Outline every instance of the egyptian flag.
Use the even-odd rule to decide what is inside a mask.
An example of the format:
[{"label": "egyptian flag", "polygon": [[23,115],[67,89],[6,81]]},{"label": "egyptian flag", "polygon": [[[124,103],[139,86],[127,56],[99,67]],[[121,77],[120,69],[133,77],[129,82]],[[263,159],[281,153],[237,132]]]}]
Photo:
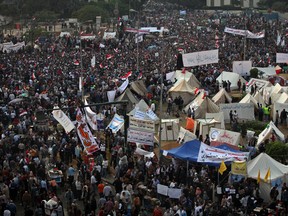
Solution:
[{"label": "egyptian flag", "polygon": [[28,112],[27,111],[23,109],[20,113],[19,115],[20,117],[28,114]]},{"label": "egyptian flag", "polygon": [[124,76],[119,77],[121,78],[119,79],[125,80],[132,75],[132,71],[127,72]]},{"label": "egyptian flag", "polygon": [[113,55],[110,54],[106,54],[106,59],[108,60],[114,57],[113,56]]},{"label": "egyptian flag", "polygon": [[31,79],[34,80],[36,79],[35,73],[33,72],[31,76]]},{"label": "egyptian flag", "polygon": [[181,73],[184,74],[186,73],[186,68],[185,67],[183,68]]},{"label": "egyptian flag", "polygon": [[140,72],[137,78],[138,79],[142,79],[142,74],[143,76],[142,72]]},{"label": "egyptian flag", "polygon": [[78,60],[74,60],[73,64],[76,66],[80,66],[78,65],[80,64]]}]

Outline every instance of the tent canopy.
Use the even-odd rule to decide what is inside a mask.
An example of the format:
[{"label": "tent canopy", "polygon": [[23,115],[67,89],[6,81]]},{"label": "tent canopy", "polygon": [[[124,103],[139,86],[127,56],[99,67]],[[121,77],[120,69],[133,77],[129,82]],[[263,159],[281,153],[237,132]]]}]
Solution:
[{"label": "tent canopy", "polygon": [[216,79],[221,85],[222,83],[222,81],[228,81],[228,79],[231,83],[231,85],[230,89],[233,90],[238,89],[238,82],[240,78],[241,84],[242,85],[243,83],[246,84],[246,80],[243,77],[236,73],[231,72],[227,72],[223,71]]},{"label": "tent canopy", "polygon": [[191,87],[195,88],[199,88],[201,85],[201,84],[198,80],[194,75],[193,73],[186,71],[184,73],[180,70],[176,70],[170,79],[173,83],[174,82],[176,78],[177,81],[184,80],[182,79],[186,80],[186,81]]},{"label": "tent canopy", "polygon": [[256,103],[258,103],[256,99],[249,93],[247,93],[244,98],[243,97],[241,101],[238,102],[241,103],[253,103],[256,108],[258,107],[258,104]]},{"label": "tent canopy", "polygon": [[130,90],[128,87],[119,97],[115,99],[116,103],[118,101],[128,100],[128,102],[127,109],[130,110],[132,109],[133,105],[138,103],[138,101],[131,91]]},{"label": "tent canopy", "polygon": [[186,79],[183,79],[178,81],[174,84],[175,85],[171,87],[168,92],[171,96],[174,99],[179,96],[181,96],[184,102],[184,106],[185,105],[194,97],[194,88],[191,87],[185,80]]},{"label": "tent canopy", "polygon": [[[135,105],[135,107],[126,115],[130,116],[134,116],[136,111],[137,110],[138,110],[142,112],[146,112],[149,108],[149,107],[146,102],[142,99]],[[145,115],[144,119],[147,120],[151,120],[151,118],[147,115]],[[157,121],[160,119],[157,117],[156,121]]]},{"label": "tent canopy", "polygon": [[282,177],[286,174],[288,174],[288,166],[282,164],[271,157],[265,153],[261,153],[255,158],[247,163],[247,173],[248,177],[255,179],[259,178],[258,177],[258,173],[260,170],[260,179],[264,180],[266,174],[269,168],[270,168],[271,174],[271,178],[270,176],[269,180],[273,180]]},{"label": "tent canopy", "polygon": [[[199,152],[201,143],[198,139],[194,139],[185,143],[179,147],[174,148],[166,151],[168,154],[169,155],[174,157],[180,159],[192,162],[197,162]],[[221,145],[221,147],[220,148],[224,150],[224,149],[233,152],[240,152],[236,150],[229,147],[230,146]],[[209,163],[209,165],[216,166],[220,165],[219,164]],[[224,162],[227,164],[230,162]],[[214,148],[219,148],[218,146]]]},{"label": "tent canopy", "polygon": [[212,101],[216,104],[225,103],[227,101],[229,103],[233,102],[232,101],[232,98],[231,97],[226,91],[223,87],[212,99]]}]

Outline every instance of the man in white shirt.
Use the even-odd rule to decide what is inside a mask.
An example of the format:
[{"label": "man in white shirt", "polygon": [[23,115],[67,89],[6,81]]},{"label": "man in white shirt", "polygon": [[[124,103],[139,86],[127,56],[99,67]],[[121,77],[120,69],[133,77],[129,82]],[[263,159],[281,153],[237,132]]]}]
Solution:
[{"label": "man in white shirt", "polygon": [[96,194],[97,185],[95,184],[97,184],[97,180],[96,179],[95,174],[93,174],[90,179],[91,186],[92,190],[91,192],[92,194]]}]

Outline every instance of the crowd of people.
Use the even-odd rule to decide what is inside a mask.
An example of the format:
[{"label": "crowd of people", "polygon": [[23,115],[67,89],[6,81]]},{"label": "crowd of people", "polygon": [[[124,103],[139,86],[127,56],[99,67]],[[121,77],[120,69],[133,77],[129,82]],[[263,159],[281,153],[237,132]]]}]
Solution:
[{"label": "crowd of people", "polygon": [[[212,94],[219,91],[219,86],[215,78],[223,71],[232,71],[232,61],[244,59],[244,41],[242,37],[224,33],[224,28],[248,29],[254,32],[265,30],[265,39],[247,39],[246,60],[250,59],[254,66],[264,67],[270,65],[275,66],[276,52],[288,53],[288,46],[276,46],[277,30],[285,36],[288,25],[286,21],[273,20],[267,21],[259,13],[223,14],[200,11],[187,11],[186,15],[179,15],[179,6],[166,3],[162,4],[150,1],[138,17],[127,21],[122,20],[124,27],[118,29],[117,39],[104,40],[97,36],[95,40],[82,40],[76,35],[61,37],[51,34],[43,43],[39,43],[36,48],[29,46],[19,52],[0,53],[0,95],[1,105],[0,114],[1,128],[0,154],[1,212],[4,216],[16,216],[21,203],[25,215],[45,216],[45,200],[55,199],[58,205],[49,214],[55,216],[69,215],[73,216],[116,215],[190,216],[217,215],[225,214],[254,215],[253,210],[256,206],[263,206],[261,215],[268,215],[267,211],[268,205],[264,204],[259,195],[257,185],[254,181],[242,179],[231,184],[223,184],[222,190],[215,195],[214,189],[217,183],[217,169],[196,164],[190,164],[187,171],[184,164],[175,160],[159,164],[157,158],[150,159],[134,155],[135,146],[131,144],[126,145],[124,133],[118,132],[114,134],[108,129],[94,132],[100,148],[93,156],[86,156],[78,139],[76,131],[67,134],[50,114],[55,104],[61,107],[73,122],[76,118],[76,106],[82,106],[81,98],[82,94],[79,90],[79,76],[84,75],[84,94],[91,103],[108,102],[107,91],[116,89],[122,84],[120,77],[132,70],[131,80],[142,79],[149,90],[149,97],[138,96],[150,105],[159,100],[160,90],[161,71],[165,73],[181,68],[178,61],[180,52],[188,53],[219,48],[219,63],[188,68],[201,83],[202,87]],[[154,26],[167,28],[169,32],[162,35],[155,34],[151,36],[144,35],[144,41],[136,45],[133,33],[125,32],[125,27]],[[164,79],[163,100],[167,105],[167,114],[174,115],[171,111],[174,102],[180,110],[184,107],[182,97],[171,99],[167,92],[172,83]],[[170,199],[157,194],[157,184],[167,185],[172,188],[182,188],[182,196],[178,199]],[[118,110],[112,105],[92,107],[97,112],[105,112],[104,128]],[[25,39],[10,35],[1,35],[0,42],[20,41]],[[62,172],[61,179],[57,181],[47,173],[50,169]],[[281,198],[287,211],[288,197],[287,188],[283,186]],[[231,122],[237,122],[237,111],[231,113]],[[275,195],[271,192],[274,202],[268,207],[276,209]],[[91,68],[91,59],[95,55],[95,66]],[[219,37],[220,45],[215,43],[215,36]],[[225,88],[230,89],[228,80],[225,84]],[[155,112],[159,112],[158,107],[154,105]],[[193,116],[194,110],[190,110],[190,115]],[[239,85],[239,89],[246,88]]]}]

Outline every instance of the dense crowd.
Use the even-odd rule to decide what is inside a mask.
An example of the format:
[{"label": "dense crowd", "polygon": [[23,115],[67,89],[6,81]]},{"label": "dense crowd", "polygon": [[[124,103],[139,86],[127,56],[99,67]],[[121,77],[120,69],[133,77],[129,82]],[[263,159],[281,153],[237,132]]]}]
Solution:
[{"label": "dense crowd", "polygon": [[[134,155],[135,145],[125,145],[125,135],[120,132],[113,134],[110,130],[96,131],[95,135],[101,150],[89,157],[84,152],[75,130],[68,134],[60,127],[50,114],[55,104],[59,105],[73,122],[76,117],[76,107],[82,105],[78,82],[79,76],[84,75],[84,92],[90,103],[108,102],[107,91],[116,89],[122,84],[120,77],[132,70],[131,80],[142,78],[150,94],[145,97],[137,95],[150,105],[155,101],[159,101],[161,72],[167,73],[182,68],[177,61],[180,52],[191,52],[216,49],[215,36],[220,39],[218,64],[200,66],[186,69],[193,72],[206,90],[213,94],[219,90],[219,84],[214,80],[223,71],[232,71],[232,61],[244,59],[244,39],[239,36],[224,33],[225,26],[240,29],[247,28],[253,32],[265,31],[265,39],[247,39],[246,60],[250,59],[254,66],[275,66],[275,52],[288,52],[288,46],[276,46],[277,30],[285,34],[288,22],[276,20],[268,21],[259,14],[209,13],[205,11],[187,11],[186,16],[179,16],[179,6],[167,4],[164,5],[150,2],[143,11],[129,21],[122,21],[124,26],[115,39],[104,40],[97,36],[95,40],[80,40],[78,36],[60,37],[52,35],[34,48],[30,46],[16,53],[0,53],[0,98],[1,102],[0,117],[1,146],[0,150],[1,214],[16,216],[18,210],[15,203],[21,203],[25,211],[25,215],[45,216],[45,200],[56,199],[59,206],[49,213],[54,216],[63,216],[65,211],[70,216],[91,215],[151,215],[155,216],[216,215],[226,214],[235,215],[254,215],[253,210],[256,206],[263,206],[262,215],[268,215],[267,208],[277,210],[276,192],[273,188],[270,194],[273,201],[268,207],[259,196],[257,184],[253,181],[242,179],[230,184],[222,184],[222,190],[215,195],[214,188],[217,183],[217,169],[196,164],[190,164],[187,172],[185,164],[175,160],[171,163],[158,164],[158,160]],[[137,27],[151,26],[164,27],[170,30],[161,36],[157,34],[144,36],[144,41],[138,44],[138,50],[132,33],[125,32],[125,27]],[[174,188],[181,188],[183,192],[180,199],[171,199],[158,195],[156,188],[159,183]],[[168,96],[167,92],[172,83],[164,79],[163,100],[171,108],[174,102],[182,111],[181,97],[174,101]],[[97,112],[105,114],[105,127],[117,111],[113,105],[95,107]],[[62,171],[61,183],[50,177],[47,172],[52,169]],[[282,188],[281,200],[286,211],[288,204],[288,194],[285,184]],[[2,35],[0,41],[5,42],[16,39],[12,36]],[[94,55],[96,60],[95,67],[91,67],[91,59]],[[110,170],[114,170],[112,177],[113,181],[109,182],[107,177],[111,175]],[[229,80],[224,82],[229,86]],[[24,38],[17,38],[20,42]]]}]

